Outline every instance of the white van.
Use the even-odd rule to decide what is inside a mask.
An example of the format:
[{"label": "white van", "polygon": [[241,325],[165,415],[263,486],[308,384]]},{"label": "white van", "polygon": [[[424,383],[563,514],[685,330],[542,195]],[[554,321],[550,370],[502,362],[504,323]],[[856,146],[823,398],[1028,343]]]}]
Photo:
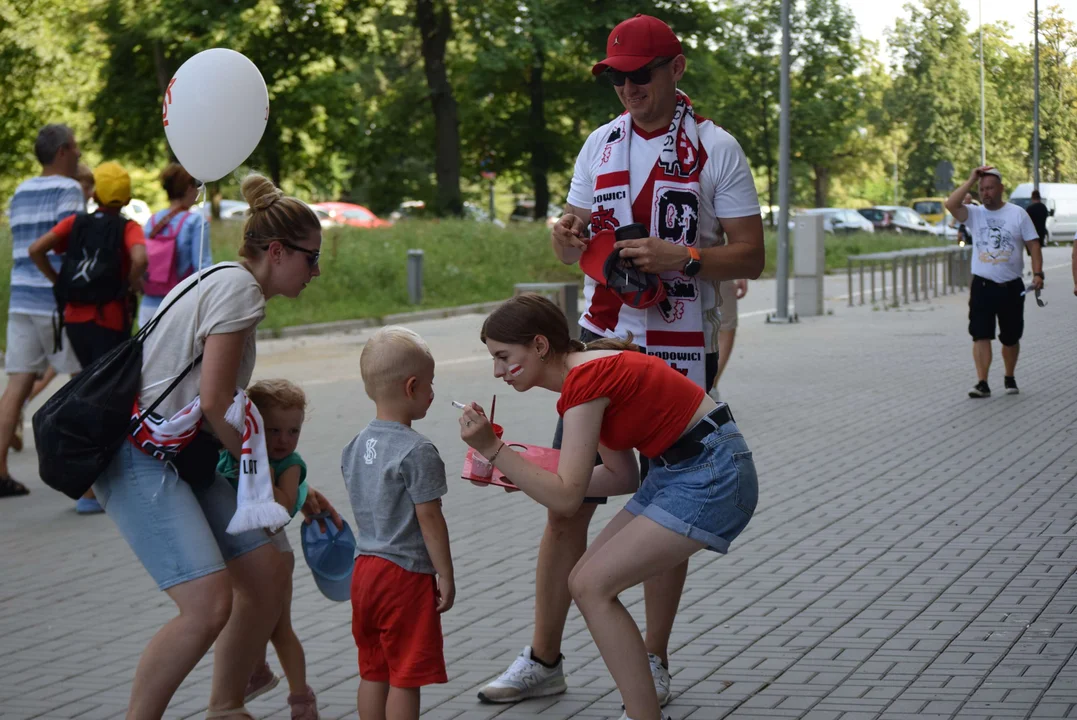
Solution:
[{"label": "white van", "polygon": [[[1049,183],[1040,182],[1039,188],[1042,200],[1051,214],[1046,223],[1049,242],[1072,242],[1077,230],[1077,184]],[[1010,195],[1009,201],[1026,208],[1031,203],[1032,183],[1022,183],[1016,187]]]}]

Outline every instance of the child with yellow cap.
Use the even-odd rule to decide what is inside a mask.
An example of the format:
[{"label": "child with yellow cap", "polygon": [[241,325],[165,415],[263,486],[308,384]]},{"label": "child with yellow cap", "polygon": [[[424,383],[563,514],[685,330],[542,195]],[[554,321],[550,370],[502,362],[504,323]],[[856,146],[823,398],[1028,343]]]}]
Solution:
[{"label": "child with yellow cap", "polygon": [[[67,337],[84,369],[130,337],[133,315],[133,294],[139,292],[147,264],[144,233],[140,225],[119,213],[131,199],[130,178],[125,169],[115,162],[104,162],[94,170],[94,197],[99,207],[94,213],[70,216],[59,223],[30,246],[29,255],[40,270],[53,284],[62,326],[67,327]],[[66,254],[60,272],[54,269],[47,257],[50,251]]]}]

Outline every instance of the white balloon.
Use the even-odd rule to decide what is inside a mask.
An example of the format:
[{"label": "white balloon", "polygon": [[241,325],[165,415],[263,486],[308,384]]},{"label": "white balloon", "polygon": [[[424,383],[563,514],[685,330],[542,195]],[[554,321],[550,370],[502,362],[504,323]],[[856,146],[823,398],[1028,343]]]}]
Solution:
[{"label": "white balloon", "polygon": [[187,60],[176,72],[170,82],[163,101],[163,123],[169,144],[178,160],[193,177],[203,182],[218,180],[233,171],[249,157],[262,137],[268,119],[269,105],[267,87],[259,69],[245,55],[226,48],[214,48],[199,53]]}]

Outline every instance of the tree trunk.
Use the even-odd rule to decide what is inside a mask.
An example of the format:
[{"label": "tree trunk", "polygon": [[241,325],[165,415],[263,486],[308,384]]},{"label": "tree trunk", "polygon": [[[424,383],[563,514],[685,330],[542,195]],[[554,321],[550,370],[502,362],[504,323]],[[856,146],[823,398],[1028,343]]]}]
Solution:
[{"label": "tree trunk", "polygon": [[[173,73],[166,60],[161,43],[158,39],[153,42],[153,53],[155,72],[160,94],[163,102]],[[177,159],[170,145],[166,143],[168,150],[169,160],[176,163]]]},{"label": "tree trunk", "polygon": [[281,184],[282,176],[282,166],[279,148],[280,140],[280,136],[278,127],[275,121],[275,116],[271,113],[268,119],[264,135],[264,139],[262,144],[265,148],[267,167],[270,177],[274,184],[279,188]]},{"label": "tree trunk", "polygon": [[829,168],[816,165],[813,167],[815,200],[815,207],[821,208],[828,207],[828,194],[830,174]]},{"label": "tree trunk", "polygon": [[416,23],[420,33],[425,72],[435,119],[435,168],[437,179],[436,211],[438,215],[452,214],[460,215],[462,211],[462,200],[460,186],[460,148],[457,107],[447,75],[445,60],[446,45],[452,34],[452,18],[448,3],[443,0],[416,0]]},{"label": "tree trunk", "polygon": [[548,170],[550,154],[544,107],[544,53],[540,42],[534,38],[534,56],[529,78],[530,98],[529,129],[531,140],[531,159],[530,166],[535,199],[534,218],[539,221],[545,221],[549,204]]}]

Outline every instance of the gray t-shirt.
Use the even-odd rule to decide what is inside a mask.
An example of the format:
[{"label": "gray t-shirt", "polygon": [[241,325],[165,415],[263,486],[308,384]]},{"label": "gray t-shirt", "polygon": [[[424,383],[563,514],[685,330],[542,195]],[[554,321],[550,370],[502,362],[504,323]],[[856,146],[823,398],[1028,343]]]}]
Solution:
[{"label": "gray t-shirt", "polygon": [[[265,299],[258,281],[245,267],[237,263],[227,262],[213,267],[225,267],[204,277],[199,288],[193,288],[165,313],[149,335],[143,348],[142,385],[139,404],[145,410],[204,348],[208,335],[248,331],[237,378],[237,387],[246,387],[252,375],[256,359],[255,329],[265,315]],[[154,411],[163,418],[170,418],[199,395],[201,368],[200,364],[193,368],[180,384]],[[157,313],[163,312],[182,289],[196,282],[197,274],[184,280],[165,296]]]},{"label": "gray t-shirt", "polygon": [[390,561],[409,571],[430,574],[436,573],[429,556],[415,512],[415,505],[436,500],[447,492],[445,466],[435,446],[424,436],[404,424],[375,419],[345,447],[342,456],[342,471],[355,517],[357,542],[356,555],[373,555]]}]

